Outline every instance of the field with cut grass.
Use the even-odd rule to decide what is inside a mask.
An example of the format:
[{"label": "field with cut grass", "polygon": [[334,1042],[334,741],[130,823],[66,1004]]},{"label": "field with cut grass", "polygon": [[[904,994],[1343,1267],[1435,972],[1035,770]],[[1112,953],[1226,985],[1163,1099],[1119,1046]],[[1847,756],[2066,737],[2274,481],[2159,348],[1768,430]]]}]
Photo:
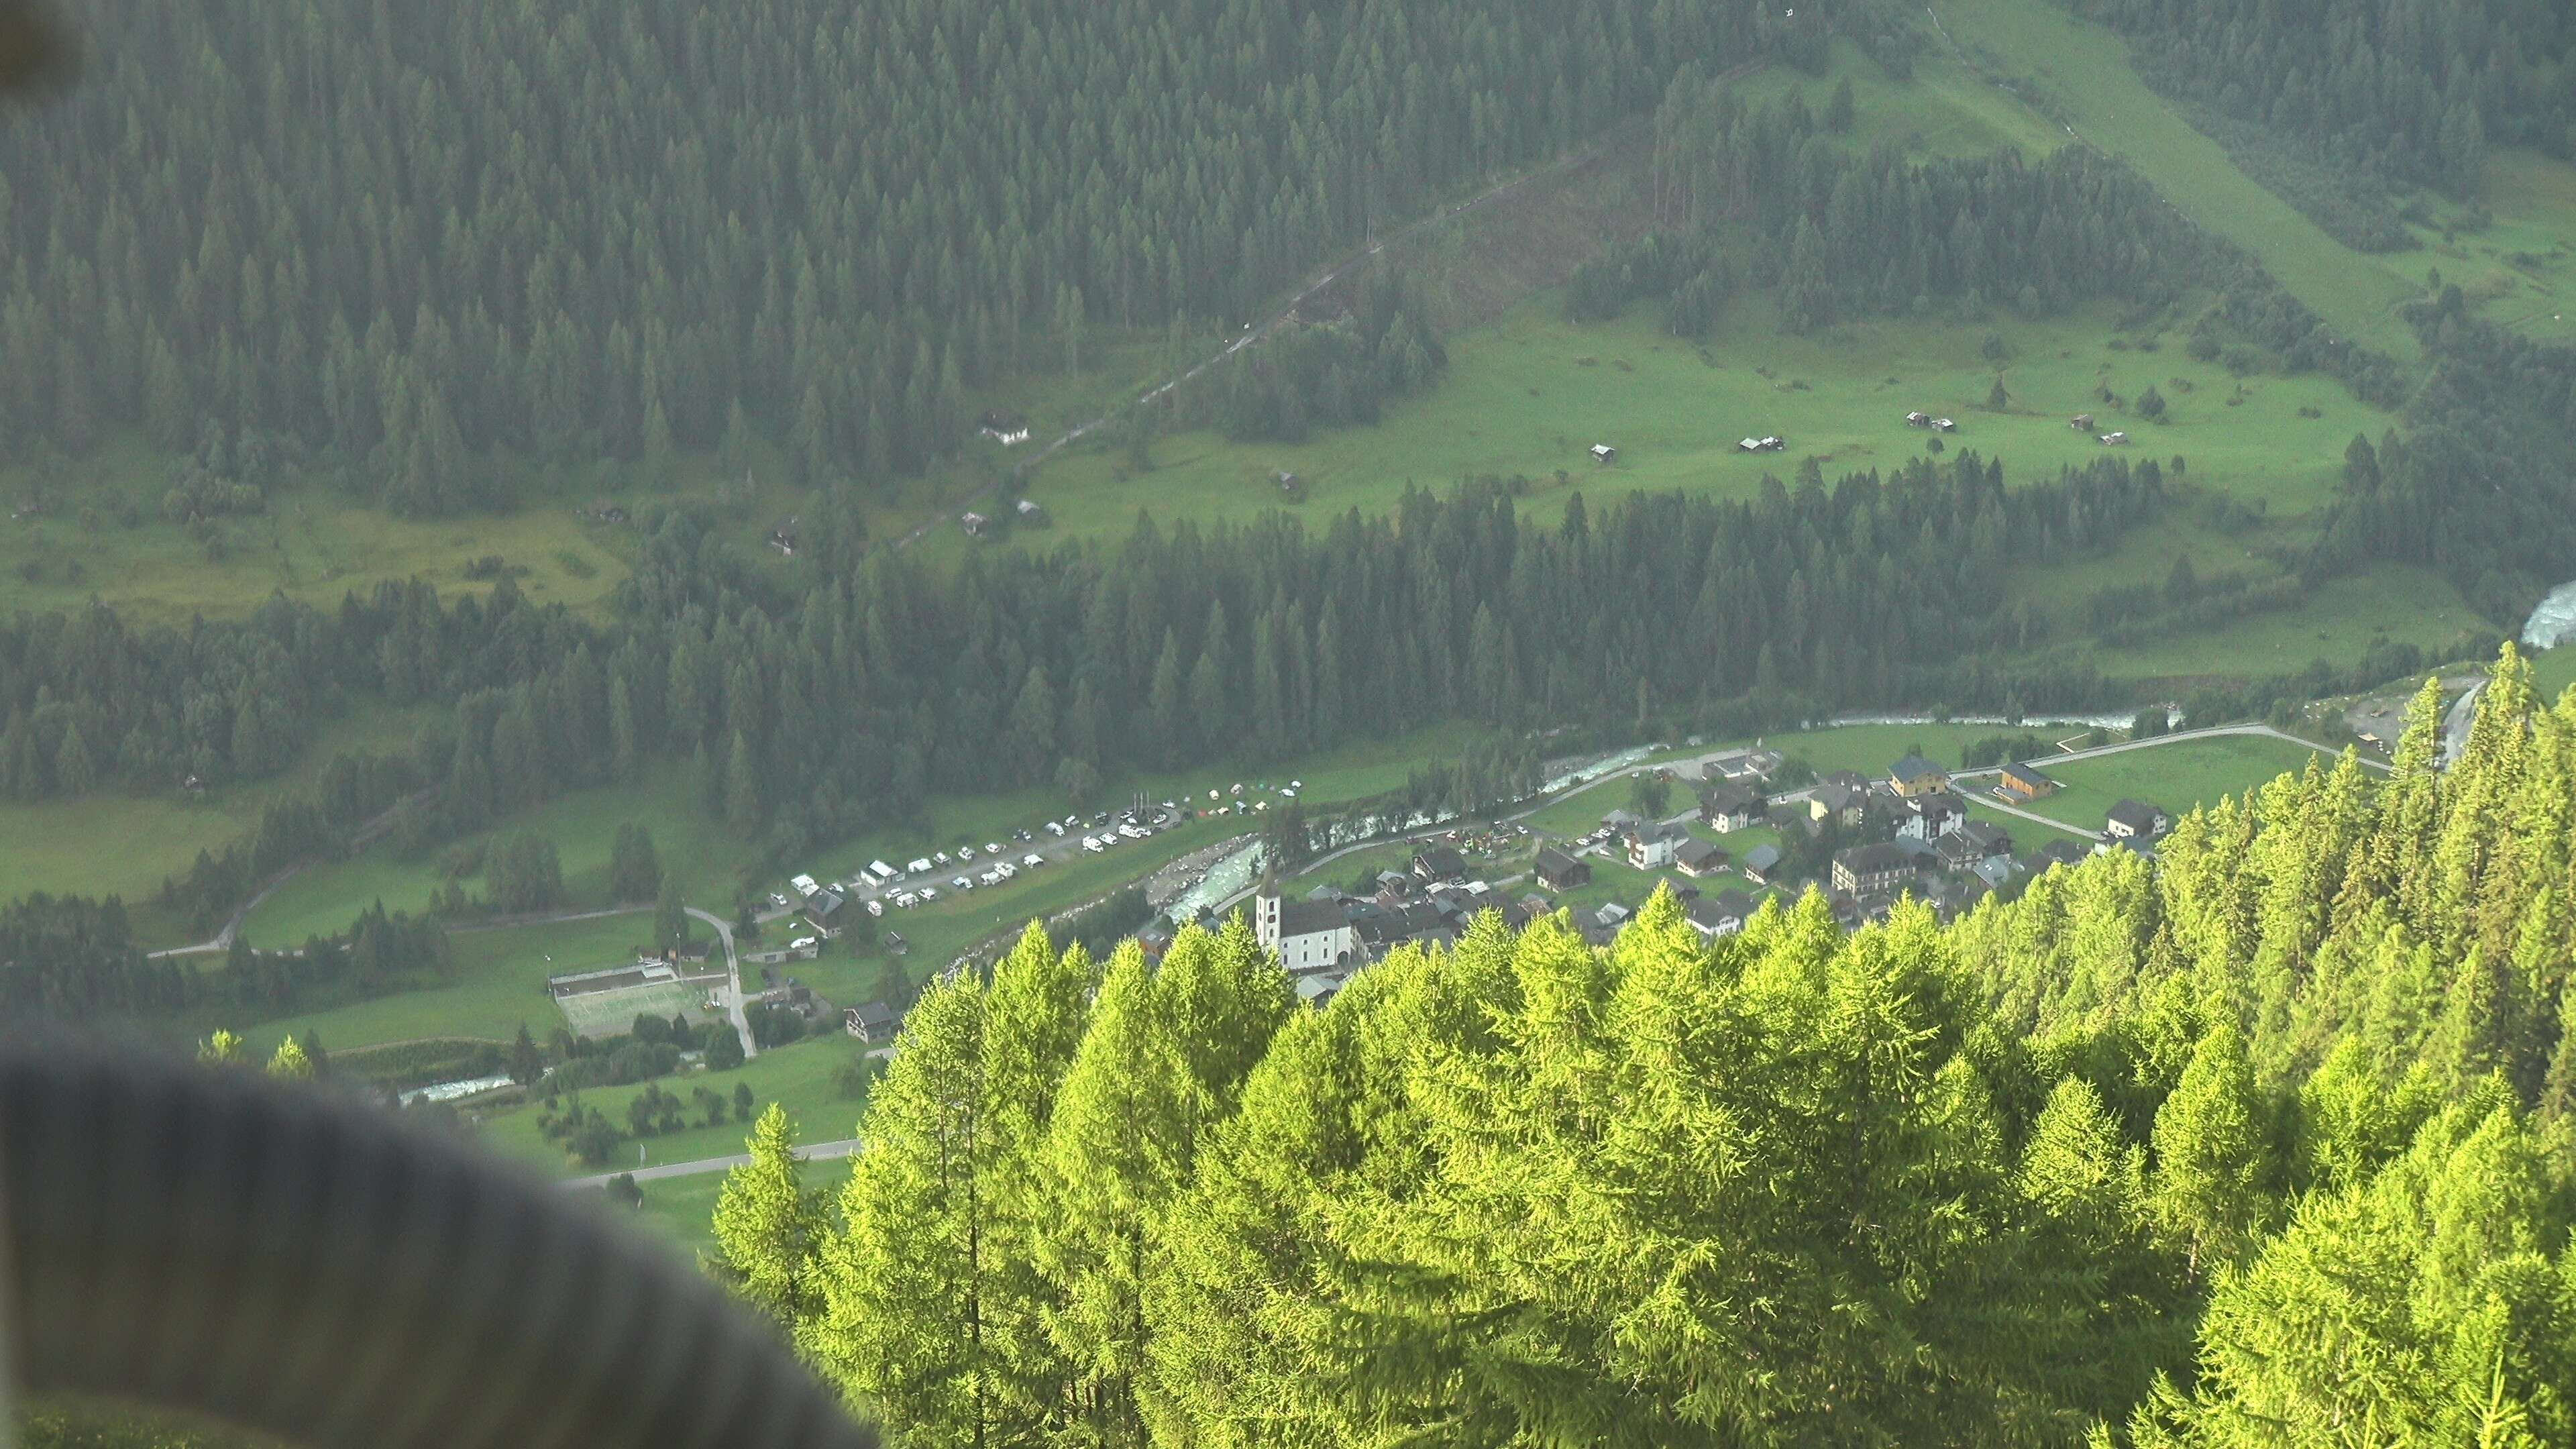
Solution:
[{"label": "field with cut grass", "polygon": [[2489,632],[2493,626],[2466,606],[2454,585],[2430,569],[2398,564],[2377,564],[2324,583],[2296,610],[2245,616],[2210,630],[2128,647],[2082,646],[2082,654],[2111,677],[2170,680],[2271,675],[2299,670],[2320,658],[2338,666],[2350,665],[2377,639],[2417,645],[2434,658],[2443,657],[2472,632]]},{"label": "field with cut grass", "polygon": [[2302,771],[2311,757],[2325,752],[2266,737],[2227,737],[2188,740],[2089,760],[2047,766],[2049,774],[2061,783],[2058,792],[2023,808],[2098,835],[2112,805],[2126,797],[2162,807],[2176,820],[2196,806],[2214,805],[2225,796],[2240,798],[2284,773]]},{"label": "field with cut grass", "polygon": [[0,899],[32,891],[123,896],[134,910],[138,930],[155,946],[187,940],[191,923],[170,918],[147,903],[165,877],[184,876],[201,850],[216,851],[256,830],[262,813],[278,800],[309,795],[331,758],[345,752],[401,753],[410,750],[416,729],[431,711],[372,708],[321,725],[313,743],[291,769],[266,780],[219,788],[192,800],[173,790],[112,790],[79,799],[0,803]]},{"label": "field with cut grass", "polygon": [[2253,253],[2280,282],[2345,336],[2409,363],[2420,358],[2419,345],[2395,312],[2397,304],[2422,292],[2420,266],[2412,283],[2372,257],[2345,246],[2237,168],[2219,143],[2197,130],[2141,79],[2127,60],[2127,43],[2107,28],[2078,19],[2048,0],[1939,0],[1930,7],[1944,34],[1993,79],[2004,81],[2081,141],[2129,161],[2193,222]]},{"label": "field with cut grass", "polygon": [[[1787,478],[1810,456],[1827,474],[1893,468],[1926,451],[1927,435],[1902,423],[1909,409],[1955,416],[1961,428],[1945,445],[2005,459],[2008,482],[2028,482],[2101,457],[2104,447],[2066,422],[2079,411],[2136,434],[2132,457],[2186,456],[2193,481],[2295,520],[2329,501],[2349,438],[2392,422],[2322,376],[2237,378],[2182,351],[2184,316],[2123,335],[2107,307],[2034,323],[1997,313],[1980,321],[1869,319],[1803,338],[1777,332],[1766,297],[1747,298],[1703,345],[1668,336],[1645,306],[1607,324],[1573,325],[1547,293],[1448,343],[1452,366],[1438,388],[1389,407],[1379,426],[1319,433],[1299,445],[1231,441],[1212,431],[1181,432],[1156,442],[1153,472],[1130,473],[1123,452],[1092,444],[1069,449],[1034,478],[1030,494],[1056,513],[1059,537],[1119,538],[1139,513],[1244,521],[1286,505],[1316,528],[1343,510],[1388,511],[1407,485],[1441,486],[1474,474],[1530,479],[1524,506],[1552,519],[1571,493],[1681,490],[1723,498],[1753,497],[1764,475]],[[2129,400],[2151,384],[2169,401],[2166,423],[2143,424],[2097,402],[2100,383]],[[1788,439],[1785,454],[1741,454],[1737,440],[1768,432]],[[1270,480],[1285,469],[1304,481],[1306,499],[1291,507]],[[2002,339],[2008,354],[2000,369],[1981,354],[1989,330]],[[2012,401],[2002,412],[1984,407],[1999,370]],[[1595,442],[1620,449],[1614,466],[1599,468],[1585,452]]]},{"label": "field with cut grass", "polygon": [[449,938],[455,968],[449,979],[426,981],[367,1000],[303,1011],[255,1023],[208,1022],[241,1030],[263,1057],[286,1035],[316,1032],[327,1051],[436,1037],[508,1041],[523,1022],[539,1038],[547,1037],[564,1019],[544,987],[547,976],[632,962],[634,946],[650,938],[651,917],[647,911],[591,920],[456,932]]}]

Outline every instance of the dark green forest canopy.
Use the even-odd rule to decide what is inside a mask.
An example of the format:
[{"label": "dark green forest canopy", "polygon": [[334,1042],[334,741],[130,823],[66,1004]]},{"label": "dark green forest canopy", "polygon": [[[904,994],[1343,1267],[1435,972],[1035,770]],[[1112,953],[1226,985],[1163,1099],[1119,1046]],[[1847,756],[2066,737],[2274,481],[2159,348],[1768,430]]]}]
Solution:
[{"label": "dark green forest canopy", "polygon": [[333,453],[392,508],[422,514],[496,502],[497,472],[473,457],[495,446],[576,460],[716,445],[735,410],[787,442],[806,477],[880,479],[918,466],[960,434],[963,391],[1014,367],[1059,363],[1090,321],[1236,320],[1379,215],[1411,214],[1444,189],[1543,157],[1651,104],[1680,64],[1727,66],[1821,45],[1827,7],[1795,20],[1764,0],[1501,0],[1473,5],[1235,0],[1175,7],[1134,0],[792,0],[409,4],[340,0],[171,7],[112,0],[83,10],[91,72],[66,100],[16,123],[0,167],[0,417],[10,435],[83,451],[112,425],[139,421],[164,448],[187,447],[205,420]]},{"label": "dark green forest canopy", "polygon": [[2441,691],[2428,681],[2384,785],[2348,756],[2186,818],[2150,861],[2111,851],[1944,927],[1919,905],[1848,937],[1817,894],[1706,941],[1663,892],[1610,947],[1589,948],[1561,915],[1514,934],[1490,913],[1450,950],[1404,947],[1310,1010],[1243,922],[1183,932],[1162,960],[1056,951],[1038,926],[994,970],[936,984],[913,1010],[836,1199],[798,1198],[783,1135],[728,1185],[716,1225],[726,1274],[903,1443],[1670,1445],[2554,1445],[2576,1436],[2576,1036],[2569,1033],[2576,692],[2547,707],[2508,653],[2455,766],[2436,771]]}]

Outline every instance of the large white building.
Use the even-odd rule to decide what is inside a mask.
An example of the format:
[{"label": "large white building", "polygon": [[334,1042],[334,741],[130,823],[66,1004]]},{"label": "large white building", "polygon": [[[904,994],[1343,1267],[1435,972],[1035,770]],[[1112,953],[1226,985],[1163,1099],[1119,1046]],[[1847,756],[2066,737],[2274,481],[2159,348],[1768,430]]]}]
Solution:
[{"label": "large white building", "polygon": [[1274,891],[1265,891],[1255,897],[1255,927],[1259,945],[1278,954],[1284,969],[1292,974],[1322,971],[1342,965],[1354,953],[1356,934],[1340,906],[1332,902],[1285,900]]}]

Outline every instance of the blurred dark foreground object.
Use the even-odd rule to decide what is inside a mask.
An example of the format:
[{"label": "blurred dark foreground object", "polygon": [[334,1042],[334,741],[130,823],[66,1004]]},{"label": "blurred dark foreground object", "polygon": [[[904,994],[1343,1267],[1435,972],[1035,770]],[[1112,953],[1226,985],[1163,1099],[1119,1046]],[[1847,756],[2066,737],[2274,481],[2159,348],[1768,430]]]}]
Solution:
[{"label": "blurred dark foreground object", "polygon": [[627,1240],[586,1202],[361,1106],[242,1073],[132,1057],[85,1045],[0,1039],[0,1351],[15,1387],[186,1410],[323,1449],[690,1446],[872,1447],[876,1441],[746,1312],[661,1252]]},{"label": "blurred dark foreground object", "polygon": [[67,30],[39,0],[0,0],[0,92],[15,93],[65,86],[78,75],[78,54]]}]

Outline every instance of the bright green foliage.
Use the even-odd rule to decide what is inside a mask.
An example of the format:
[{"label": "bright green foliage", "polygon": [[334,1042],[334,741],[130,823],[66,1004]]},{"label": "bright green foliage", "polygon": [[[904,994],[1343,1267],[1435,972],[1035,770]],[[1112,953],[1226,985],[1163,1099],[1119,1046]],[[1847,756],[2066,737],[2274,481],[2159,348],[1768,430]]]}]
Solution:
[{"label": "bright green foliage", "polygon": [[2439,694],[2421,698],[2393,780],[2374,785],[2348,757],[2191,816],[2148,862],[2120,852],[2047,876],[1945,928],[1919,905],[1848,936],[1820,896],[1762,910],[1738,936],[1704,940],[1663,892],[1605,949],[1550,916],[1516,933],[1488,913],[1447,950],[1401,949],[1354,978],[1325,1010],[1300,1009],[1243,924],[1183,931],[1158,966],[1126,945],[1100,970],[1031,929],[991,975],[944,981],[925,996],[874,1099],[798,1337],[819,1365],[913,1445],[1985,1445],[2562,1444],[2576,1434],[2576,1171],[2565,803],[2576,700],[2542,711],[2506,658],[2459,763],[2435,768]]},{"label": "bright green foliage", "polygon": [[215,1065],[235,1065],[246,1061],[246,1045],[241,1037],[228,1030],[218,1029],[201,1043],[198,1052],[198,1061]]},{"label": "bright green foliage", "polygon": [[761,1115],[746,1143],[751,1161],[728,1171],[713,1217],[717,1253],[710,1266],[747,1301],[786,1327],[811,1314],[815,1300],[808,1259],[822,1214],[822,1205],[802,1187],[793,1134],[784,1109],[773,1101]]},{"label": "bright green foliage", "polygon": [[282,1040],[264,1070],[272,1077],[287,1080],[311,1080],[315,1075],[315,1066],[302,1045],[294,1037],[290,1036]]}]

